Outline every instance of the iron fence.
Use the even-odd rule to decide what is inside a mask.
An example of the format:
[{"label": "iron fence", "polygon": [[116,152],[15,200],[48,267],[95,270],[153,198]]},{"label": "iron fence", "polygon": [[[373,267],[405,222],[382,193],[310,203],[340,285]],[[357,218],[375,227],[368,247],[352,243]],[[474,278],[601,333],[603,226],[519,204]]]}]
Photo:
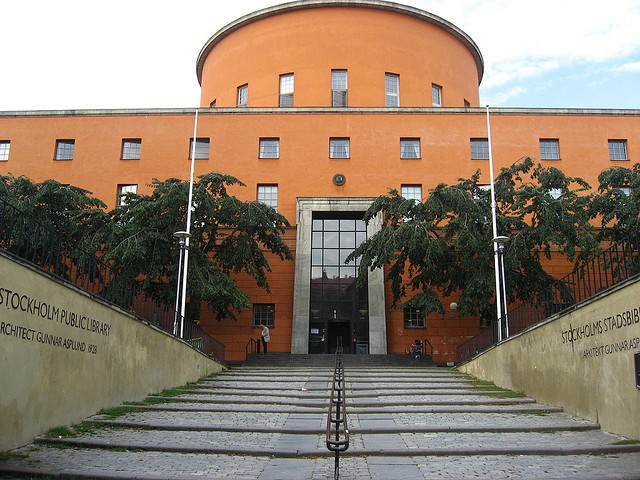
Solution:
[{"label": "iron fence", "polygon": [[[102,259],[102,252],[81,247],[61,234],[33,219],[28,219],[20,209],[0,197],[0,248],[9,254],[43,270],[50,274],[114,305],[129,312],[147,323],[176,336],[174,325],[176,314],[174,307],[158,300],[140,289],[136,283],[118,277]],[[183,339],[204,353],[220,360],[224,360],[224,346],[204,332],[199,326],[189,319],[185,319],[184,326]]]},{"label": "iron fence", "polygon": [[[640,275],[640,232],[635,232],[626,238],[609,246],[599,255],[562,278],[554,282],[550,287],[534,296],[531,300],[518,305],[508,311],[509,333],[513,335],[530,327],[553,315],[566,311],[624,281]],[[486,329],[457,348],[457,363],[465,361],[496,343],[498,338],[496,324]]]}]

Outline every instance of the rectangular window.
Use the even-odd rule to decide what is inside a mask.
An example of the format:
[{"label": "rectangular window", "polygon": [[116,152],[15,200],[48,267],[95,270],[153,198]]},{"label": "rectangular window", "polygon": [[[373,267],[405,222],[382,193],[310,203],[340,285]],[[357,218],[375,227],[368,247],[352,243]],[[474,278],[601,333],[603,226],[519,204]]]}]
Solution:
[{"label": "rectangular window", "polygon": [[10,141],[6,140],[0,140],[0,161],[8,161],[9,159],[10,147]]},{"label": "rectangular window", "polygon": [[421,310],[411,306],[409,306],[404,309],[404,328],[425,328],[426,325],[424,313]]},{"label": "rectangular window", "polygon": [[280,76],[280,88],[279,107],[293,107],[294,81],[294,74],[286,74]]},{"label": "rectangular window", "polygon": [[260,327],[261,325],[265,325],[270,328],[273,328],[275,325],[275,304],[264,304],[255,303],[253,306],[253,327]]},{"label": "rectangular window", "polygon": [[237,90],[237,106],[240,107],[246,107],[248,103],[248,84],[244,84],[246,85],[239,86]]},{"label": "rectangular window", "polygon": [[257,201],[261,203],[265,204],[271,207],[276,210],[278,209],[278,184],[258,184],[257,189]]},{"label": "rectangular window", "polygon": [[405,198],[405,199],[414,200],[417,202],[422,202],[422,189],[421,185],[413,184],[402,184],[401,187],[401,196]]},{"label": "rectangular window", "polygon": [[[195,144],[195,160],[204,159],[209,159],[210,147],[210,138],[197,138]],[[194,149],[193,137],[190,140],[189,159],[191,159]]]},{"label": "rectangular window", "polygon": [[387,73],[385,75],[385,85],[386,107],[399,107],[399,75],[395,74]]},{"label": "rectangular window", "polygon": [[471,159],[478,160],[482,160],[489,159],[489,146],[487,138],[470,138],[471,154]]},{"label": "rectangular window", "polygon": [[117,206],[123,206],[127,204],[126,197],[127,194],[137,194],[137,184],[118,184],[117,199]]},{"label": "rectangular window", "polygon": [[405,159],[418,159],[421,157],[420,150],[420,138],[400,138],[400,158]]},{"label": "rectangular window", "polygon": [[438,85],[434,84],[432,84],[432,105],[435,107],[442,107],[442,87]]},{"label": "rectangular window", "polygon": [[541,160],[560,160],[559,149],[559,139],[540,139],[540,156]]},{"label": "rectangular window", "polygon": [[627,144],[626,140],[609,140],[608,143],[610,159],[613,161],[628,160],[627,151]]},{"label": "rectangular window", "polygon": [[74,155],[75,140],[56,140],[56,147],[55,160],[72,160]]},{"label": "rectangular window", "polygon": [[335,159],[346,159],[350,158],[350,138],[330,138],[330,158]]},{"label": "rectangular window", "polygon": [[135,139],[123,139],[122,144],[122,154],[121,158],[124,160],[139,160],[141,157],[141,138]]},{"label": "rectangular window", "polygon": [[261,138],[259,142],[259,158],[268,159],[278,159],[280,154],[280,138]]},{"label": "rectangular window", "polygon": [[332,107],[346,107],[348,104],[348,99],[347,92],[348,88],[347,83],[347,70],[332,70]]}]

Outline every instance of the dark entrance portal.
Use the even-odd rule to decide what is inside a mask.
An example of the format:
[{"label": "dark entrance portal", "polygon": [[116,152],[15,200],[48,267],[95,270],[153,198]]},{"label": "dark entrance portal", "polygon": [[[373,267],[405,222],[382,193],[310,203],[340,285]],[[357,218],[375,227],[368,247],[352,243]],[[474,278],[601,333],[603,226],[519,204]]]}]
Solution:
[{"label": "dark entrance portal", "polygon": [[351,340],[351,322],[328,322],[328,349],[329,353],[335,352],[339,343],[338,339],[341,338],[344,351],[344,353],[355,353],[351,351],[347,351],[352,343]]},{"label": "dark entrance portal", "polygon": [[368,285],[356,285],[358,260],[347,262],[346,260],[356,247],[366,240],[366,223],[362,220],[363,212],[314,212],[312,228],[312,260],[310,294],[309,353],[334,353],[337,345],[337,339],[342,336],[343,353],[369,353]]}]

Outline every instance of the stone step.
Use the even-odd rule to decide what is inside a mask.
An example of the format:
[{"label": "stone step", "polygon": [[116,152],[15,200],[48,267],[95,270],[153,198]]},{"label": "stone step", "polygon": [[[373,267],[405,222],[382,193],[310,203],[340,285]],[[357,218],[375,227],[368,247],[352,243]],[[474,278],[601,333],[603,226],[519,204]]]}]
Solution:
[{"label": "stone step", "polygon": [[[242,366],[177,390],[149,396],[148,401],[95,415],[76,428],[81,434],[57,437],[41,436],[33,444],[10,453],[0,460],[0,472],[15,475],[94,479],[138,478],[148,480],[171,478],[321,479],[333,477],[334,457],[326,448],[326,421],[332,369],[328,367],[270,367]],[[341,455],[341,477],[354,479],[395,478],[465,478],[465,472],[484,478],[480,472],[489,472],[488,478],[636,478],[640,461],[640,445],[619,443],[625,439],[602,431],[597,424],[565,414],[559,407],[537,404],[535,400],[479,382],[448,368],[407,366],[345,367],[346,412],[350,435],[349,449]]]},{"label": "stone step", "polygon": [[[16,452],[14,457],[0,464],[0,469],[15,472],[10,478],[31,479],[34,473],[76,479],[90,479],[191,480],[195,478],[247,480],[310,480],[334,478],[334,458],[286,458],[263,456],[228,454],[203,454],[176,452],[135,451],[120,449],[104,450],[89,448],[24,448]],[[478,454],[474,455],[386,456],[353,456],[340,459],[340,478],[353,480],[458,479],[470,478],[489,479],[515,478],[522,479],[569,479],[590,480],[637,479],[638,453],[633,452],[604,455],[565,454],[552,456],[539,454],[511,456]],[[28,461],[20,457],[28,454]]]},{"label": "stone step", "polygon": [[[578,431],[599,429],[598,425],[582,419],[557,413],[548,412],[542,416],[533,412],[517,414],[477,413],[464,412],[431,414],[407,414],[403,413],[389,414],[358,412],[349,412],[349,427],[352,434],[393,432],[398,433],[420,432],[425,433],[451,432],[470,433],[484,432],[549,431]],[[155,410],[134,412],[122,416],[114,420],[102,415],[96,415],[85,422],[95,426],[105,425],[137,429],[144,428],[193,431],[247,431],[247,423],[252,423],[252,431],[266,433],[272,432],[285,433],[322,433],[325,427],[326,417],[323,413],[301,413],[295,414],[260,412],[219,412]]]},{"label": "stone step", "polygon": [[[128,407],[143,410],[154,410],[208,412],[281,413],[289,414],[312,413],[319,412],[326,415],[327,403],[316,406],[293,406],[289,405],[260,403],[250,404],[221,403],[217,404],[202,403],[174,402],[161,405],[135,406]],[[562,408],[531,403],[507,403],[489,405],[481,404],[461,405],[457,404],[441,405],[417,405],[411,406],[411,413],[421,414],[440,413],[507,413],[544,415],[548,413],[562,412]],[[377,404],[373,406],[351,405],[348,410],[348,414],[365,413],[373,414],[378,413],[407,413],[407,404],[381,405]]]},{"label": "stone step", "polygon": [[[345,456],[389,456],[407,455],[410,451],[412,455],[476,455],[480,452],[486,455],[519,455],[610,454],[636,451],[640,449],[632,445],[614,445],[611,436],[599,430],[535,432],[531,431],[501,432],[425,432],[393,433],[383,430],[378,433],[364,433],[352,435],[349,449]],[[110,449],[114,448],[163,452],[204,453],[220,453],[285,457],[324,457],[333,455],[325,447],[325,433],[292,433],[218,430],[213,437],[210,431],[196,430],[171,430],[169,435],[164,430],[116,428],[107,427],[78,438],[36,438],[36,444],[70,447]]]},{"label": "stone step", "polygon": [[[253,353],[247,356],[244,366],[259,366],[263,367],[276,366],[328,367],[334,368],[336,361],[335,354],[297,354],[293,355],[288,353],[269,353],[265,354]],[[366,366],[371,367],[387,367],[392,366],[396,367],[407,366],[433,366],[434,362],[429,355],[424,355],[419,358],[414,358],[412,355],[404,354],[370,355],[346,354],[343,357],[343,365],[346,367]]]}]

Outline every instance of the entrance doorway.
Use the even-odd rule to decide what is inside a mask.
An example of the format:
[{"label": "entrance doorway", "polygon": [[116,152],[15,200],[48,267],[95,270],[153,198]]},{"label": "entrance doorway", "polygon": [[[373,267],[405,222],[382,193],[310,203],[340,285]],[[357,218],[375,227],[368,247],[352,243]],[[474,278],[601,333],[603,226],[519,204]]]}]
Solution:
[{"label": "entrance doorway", "polygon": [[334,353],[337,345],[337,339],[342,336],[343,353],[369,353],[369,343],[368,286],[366,282],[362,285],[357,284],[357,270],[359,266],[359,260],[346,260],[356,247],[366,240],[366,223],[362,220],[364,212],[314,212],[312,224],[312,243],[309,316],[309,353]]},{"label": "entrance doorway", "polygon": [[344,353],[354,353],[350,351],[348,351],[351,344],[350,334],[351,330],[350,326],[350,322],[330,322],[328,332],[328,347],[329,353],[335,352],[339,343],[339,339],[341,338]]}]

